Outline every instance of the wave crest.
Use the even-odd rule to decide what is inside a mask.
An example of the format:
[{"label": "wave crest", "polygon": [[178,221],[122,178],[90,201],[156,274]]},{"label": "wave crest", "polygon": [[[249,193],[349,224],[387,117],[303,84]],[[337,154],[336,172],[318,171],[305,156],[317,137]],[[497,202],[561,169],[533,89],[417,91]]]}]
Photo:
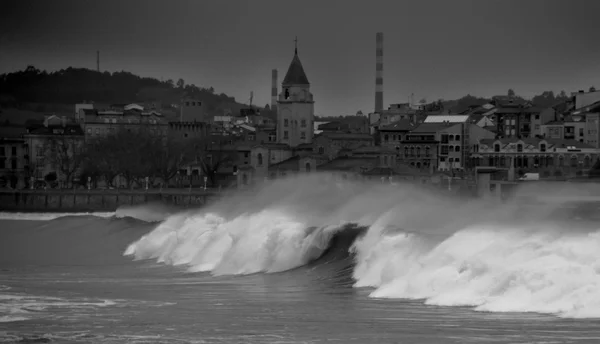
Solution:
[{"label": "wave crest", "polygon": [[[352,273],[356,287],[371,287],[373,298],[423,299],[427,304],[450,306],[471,306],[480,311],[553,313],[565,317],[600,317],[600,233],[595,223],[574,221],[564,205],[556,201],[537,206],[519,199],[533,195],[540,199],[552,194],[552,189],[543,184],[519,188],[511,202],[500,204],[492,200],[464,201],[410,184],[389,185],[332,181],[330,175],[318,174],[279,180],[260,189],[255,193],[233,196],[216,203],[203,211],[170,215],[151,232],[129,246],[124,254],[140,259],[152,258],[171,265],[187,265],[190,271],[206,271],[216,275],[282,272],[302,266],[322,256],[337,233],[347,231],[348,223],[368,228],[365,234],[357,237],[349,249],[355,263]],[[589,194],[592,187],[562,187],[560,196]]]}]

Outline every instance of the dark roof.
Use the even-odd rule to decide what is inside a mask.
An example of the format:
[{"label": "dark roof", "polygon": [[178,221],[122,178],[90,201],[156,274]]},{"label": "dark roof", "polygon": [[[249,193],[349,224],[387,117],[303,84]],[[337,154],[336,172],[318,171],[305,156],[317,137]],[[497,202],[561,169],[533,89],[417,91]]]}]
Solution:
[{"label": "dark roof", "polygon": [[379,128],[379,131],[409,131],[413,129],[414,127],[410,120],[406,119],[402,119],[387,125],[383,126]]},{"label": "dark roof", "polygon": [[376,157],[363,157],[359,158],[355,157],[340,157],[318,166],[317,170],[334,171],[350,171],[354,170],[358,168],[372,168],[378,163],[379,159]]},{"label": "dark roof", "polygon": [[[82,128],[78,125],[74,125],[70,124],[72,125],[67,125],[63,127],[62,125],[51,125],[47,127],[45,126],[37,127],[33,127],[29,128],[28,134],[33,135],[84,135]],[[59,130],[59,133],[56,133],[55,130]]]},{"label": "dark roof", "polygon": [[533,106],[525,109],[524,108],[524,112],[529,113],[540,113],[545,110],[539,107]]},{"label": "dark roof", "polygon": [[269,165],[268,169],[271,170],[293,170],[295,171],[299,170],[299,164],[300,156],[297,155],[277,163]]},{"label": "dark roof", "polygon": [[252,147],[263,147],[269,149],[280,149],[278,150],[285,149],[290,149],[290,146],[286,144],[282,143],[274,143],[272,142],[268,143],[262,143]]},{"label": "dark roof", "polygon": [[291,63],[286,74],[282,84],[285,85],[309,85],[309,82],[305,73],[301,62],[296,51]]},{"label": "dark roof", "polygon": [[423,123],[418,126],[418,127],[414,129],[411,133],[436,133],[444,129],[449,128],[460,123],[451,123],[448,125],[444,123]]},{"label": "dark roof", "polygon": [[518,107],[510,107],[502,106],[497,109],[496,114],[518,114],[522,112],[524,110]]},{"label": "dark roof", "polygon": [[0,139],[9,138],[20,138],[23,136],[22,135],[26,133],[26,127],[24,126],[10,125],[3,125],[1,126],[0,127]]},{"label": "dark roof", "polygon": [[373,138],[370,134],[362,133],[353,133],[333,132],[324,132],[319,135],[333,140],[373,140]]}]

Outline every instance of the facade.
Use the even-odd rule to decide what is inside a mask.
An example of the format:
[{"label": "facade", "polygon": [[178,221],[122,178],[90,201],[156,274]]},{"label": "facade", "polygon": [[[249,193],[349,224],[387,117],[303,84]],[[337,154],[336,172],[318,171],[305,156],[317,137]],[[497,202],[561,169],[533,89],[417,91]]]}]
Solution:
[{"label": "facade", "polygon": [[27,148],[23,136],[26,132],[25,127],[19,126],[5,126],[0,127],[0,188],[7,186],[13,188],[23,186],[23,182],[28,183],[27,179],[29,171]]},{"label": "facade", "polygon": [[338,156],[344,151],[351,151],[364,146],[374,146],[374,140],[372,136],[368,134],[331,132],[324,132],[316,136],[312,146],[314,154],[324,156],[329,160],[333,159]]},{"label": "facade", "polygon": [[295,53],[286,75],[282,83],[282,90],[278,97],[277,130],[277,139],[278,143],[286,144],[293,148],[306,143],[312,143],[314,132],[314,102],[312,93],[310,91],[310,84],[301,63],[296,48]]},{"label": "facade", "polygon": [[210,122],[210,120],[205,112],[202,101],[199,100],[199,99],[187,97],[181,100],[180,105],[180,114],[179,122]]},{"label": "facade", "polygon": [[402,119],[388,125],[380,126],[378,130],[379,130],[381,146],[397,151],[397,154],[400,154],[400,149],[401,143],[406,137],[408,133],[415,128],[415,124],[408,119]]},{"label": "facade", "polygon": [[140,129],[147,130],[150,134],[161,135],[167,135],[169,124],[165,121],[163,116],[159,113],[154,111],[146,112],[136,109],[122,110],[124,111],[114,110],[95,110],[83,109],[83,122],[80,122],[85,134],[86,141],[95,138],[102,137],[108,134],[113,134],[122,129],[131,131]]},{"label": "facade", "polygon": [[197,140],[201,140],[206,138],[210,135],[211,131],[211,126],[209,123],[201,122],[169,122],[167,126],[167,131],[170,136],[174,138],[182,139],[188,141]]},{"label": "facade", "polygon": [[57,178],[57,182],[68,185],[76,179],[78,171],[82,167],[83,157],[82,152],[84,141],[84,134],[79,124],[68,122],[65,117],[49,116],[44,121],[43,125],[35,125],[27,127],[27,132],[24,137],[29,164],[30,176],[37,180],[42,180],[50,174],[55,173]]},{"label": "facade", "polygon": [[600,157],[600,149],[592,147],[583,143],[573,140],[531,138],[527,139],[506,138],[504,139],[482,139],[476,147],[472,157],[474,165],[509,169],[514,168],[516,176],[526,173],[540,173],[541,177],[583,176]]},{"label": "facade", "polygon": [[584,142],[589,145],[596,148],[600,148],[600,113],[587,113],[585,121],[586,119],[585,126],[586,124],[585,133],[585,137]]}]

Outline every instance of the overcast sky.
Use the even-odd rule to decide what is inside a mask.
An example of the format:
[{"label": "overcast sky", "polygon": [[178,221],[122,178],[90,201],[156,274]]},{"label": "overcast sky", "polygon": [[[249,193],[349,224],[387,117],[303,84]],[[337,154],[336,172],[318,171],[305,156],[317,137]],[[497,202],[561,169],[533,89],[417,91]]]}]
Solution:
[{"label": "overcast sky", "polygon": [[71,66],[96,69],[96,49],[101,51],[101,70],[115,71],[126,70],[142,76],[176,80],[180,78],[202,87],[213,87],[244,102],[254,90],[254,103],[262,106],[270,102],[271,69],[278,68],[280,83],[293,56],[294,37],[298,36],[299,55],[311,84],[317,115],[342,115],[373,111],[374,104],[375,76],[375,36],[378,31],[384,32],[384,104],[406,102],[412,92],[417,102],[422,96],[430,100],[458,98],[468,93],[480,96],[504,94],[512,87],[518,94],[529,97],[547,90],[568,92],[600,85],[600,1],[590,0],[520,0],[423,0],[415,1],[287,0],[144,1],[133,0],[57,1],[3,0],[0,15],[0,73],[23,69],[29,64],[51,71]]}]

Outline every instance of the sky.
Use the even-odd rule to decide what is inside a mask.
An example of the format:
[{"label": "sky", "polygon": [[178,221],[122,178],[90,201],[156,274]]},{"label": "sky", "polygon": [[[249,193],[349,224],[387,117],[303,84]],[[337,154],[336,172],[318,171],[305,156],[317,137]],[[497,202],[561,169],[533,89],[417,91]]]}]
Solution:
[{"label": "sky", "polygon": [[244,103],[254,94],[253,104],[263,106],[270,103],[271,69],[277,69],[281,83],[294,54],[294,38],[298,36],[298,52],[309,80],[315,101],[315,114],[327,116],[349,115],[361,110],[365,113],[373,111],[375,94],[375,37],[377,32],[384,32],[384,105],[407,102],[411,93],[418,100],[456,99],[468,94],[479,96],[504,95],[510,87],[520,96],[531,97],[546,90],[569,92],[600,85],[600,1],[590,0],[452,0],[379,1],[321,0],[290,1],[286,0],[161,0],[93,0],[3,0],[0,15],[0,74],[25,69],[28,64],[51,72],[71,66],[96,69],[96,51],[100,50],[100,70],[111,72],[125,70],[137,75],[176,80],[182,78],[187,83],[225,93]]}]

